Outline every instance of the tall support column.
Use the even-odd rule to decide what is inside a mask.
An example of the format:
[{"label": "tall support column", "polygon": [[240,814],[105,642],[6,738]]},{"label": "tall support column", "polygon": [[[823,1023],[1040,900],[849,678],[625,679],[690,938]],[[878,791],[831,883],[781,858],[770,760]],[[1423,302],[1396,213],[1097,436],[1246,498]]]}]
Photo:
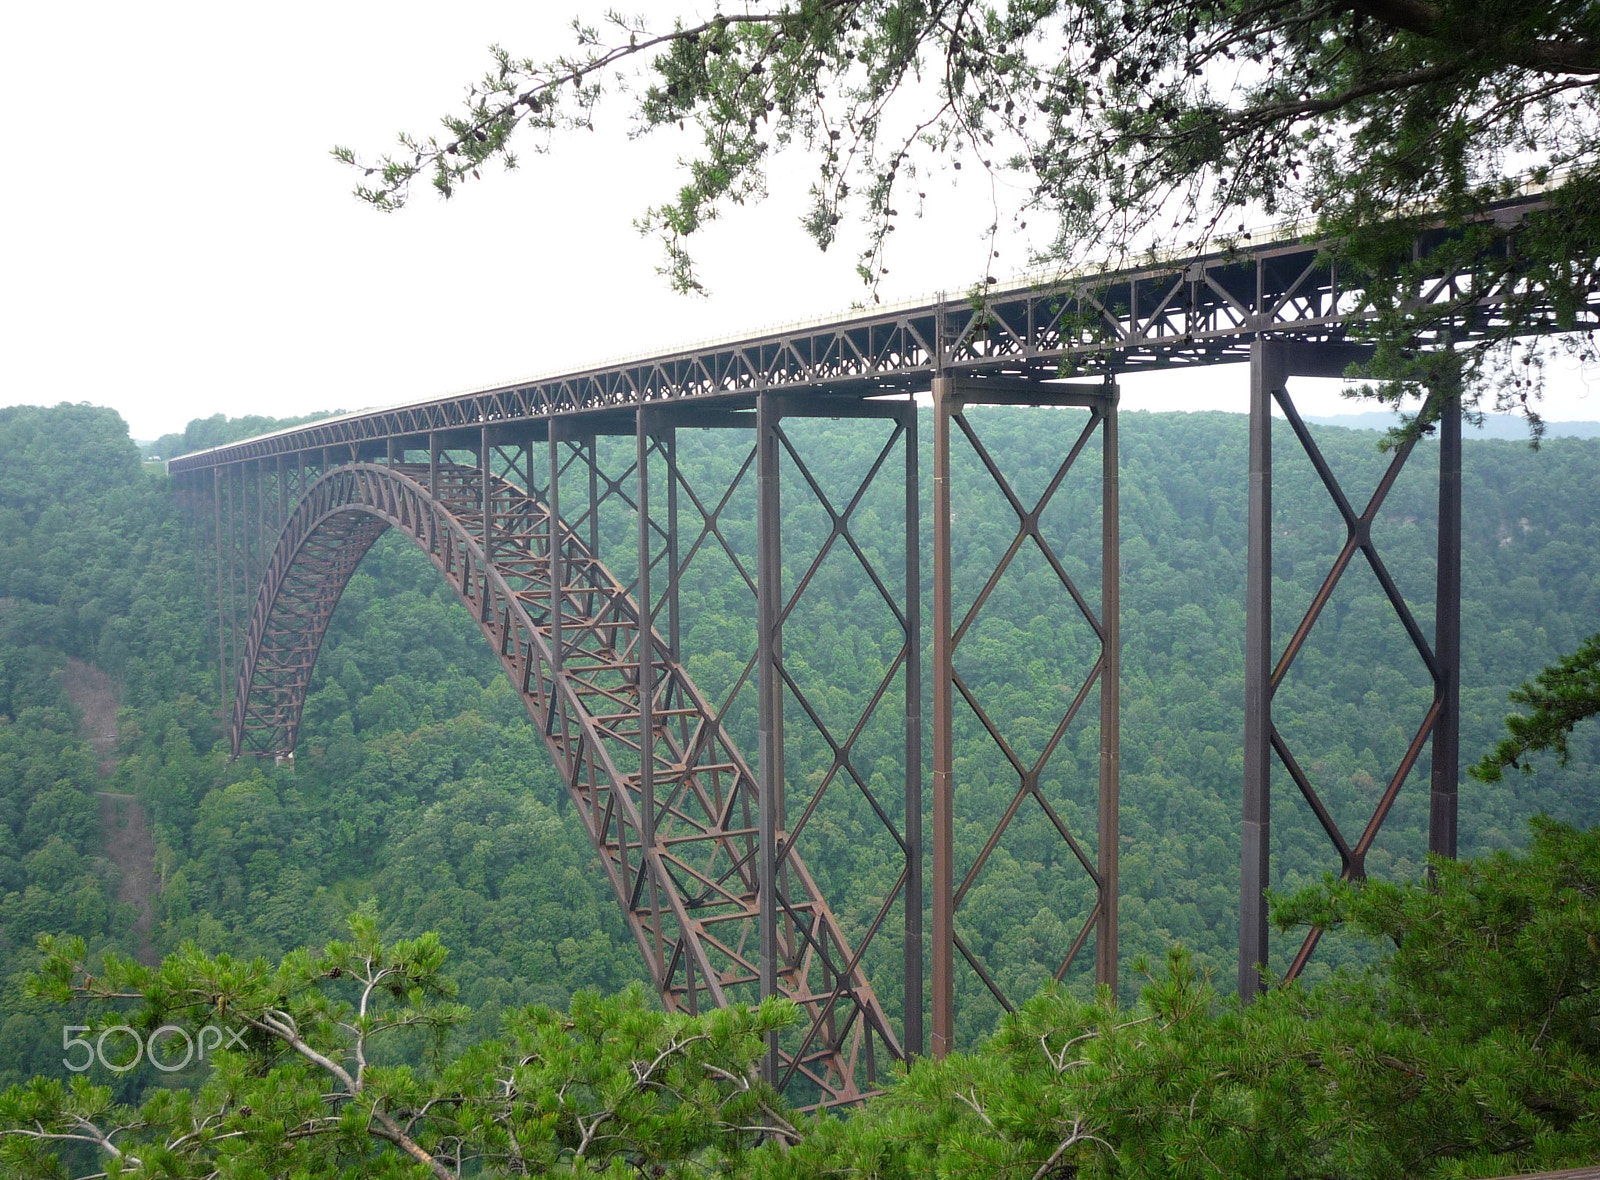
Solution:
[{"label": "tall support column", "polygon": [[679,566],[678,473],[675,426],[663,424],[659,436],[664,443],[667,466],[667,565],[669,580],[667,588],[668,632],[669,654],[674,663],[681,662],[681,620],[678,570]]},{"label": "tall support column", "polygon": [[[239,548],[238,597],[236,604],[236,617],[244,615],[249,601],[249,590],[253,578],[252,523],[253,519],[251,463],[245,462],[237,465],[238,474],[237,533]],[[236,640],[236,645],[242,649],[242,644]]]},{"label": "tall support column", "polygon": [[552,675],[559,675],[562,669],[564,644],[562,619],[565,570],[564,557],[559,528],[560,512],[559,476],[560,472],[560,433],[558,420],[551,418],[547,430],[549,471],[547,529],[550,572],[550,612]]},{"label": "tall support column", "polygon": [[489,428],[485,424],[480,433],[479,458],[480,462],[482,542],[486,568],[482,572],[483,586],[480,602],[481,619],[486,622],[491,616],[491,596],[489,586],[489,574],[494,562],[492,474],[492,453]]},{"label": "tall support column", "polygon": [[1102,411],[1102,548],[1100,726],[1098,797],[1098,848],[1097,867],[1100,877],[1099,920],[1096,935],[1096,982],[1116,991],[1118,980],[1118,915],[1120,819],[1120,498],[1119,469],[1118,390],[1110,384]]},{"label": "tall support column", "polygon": [[265,573],[266,542],[267,497],[265,460],[257,459],[254,464],[256,479],[256,511],[246,520],[246,528],[249,535],[247,546],[248,562],[244,601],[247,621],[257,585]]},{"label": "tall support column", "polygon": [[921,1055],[924,1051],[922,733],[919,450],[916,400],[910,399],[904,415],[905,475],[905,606],[907,653],[905,684],[905,838],[907,855],[904,925],[904,1047],[908,1055]]},{"label": "tall support column", "polygon": [[656,818],[653,757],[654,733],[654,669],[653,630],[656,614],[651,587],[651,536],[649,486],[649,454],[651,442],[648,411],[641,406],[636,412],[637,529],[639,626],[636,644],[640,756],[639,780],[642,816],[640,872],[647,872],[646,850],[654,846]]},{"label": "tall support column", "polygon": [[[760,958],[760,998],[777,994],[778,951],[777,946],[776,861],[780,799],[783,792],[781,690],[777,667],[781,601],[781,553],[780,542],[778,413],[771,393],[763,392],[757,395],[758,697],[759,725],[758,756],[758,887]],[[776,1033],[770,1035],[763,1063],[763,1076],[774,1085],[780,1077]]]},{"label": "tall support column", "polygon": [[1245,723],[1243,758],[1243,821],[1238,988],[1240,996],[1248,1000],[1261,992],[1262,983],[1258,966],[1268,962],[1268,918],[1264,892],[1269,885],[1272,657],[1271,537],[1272,407],[1275,391],[1285,386],[1285,357],[1282,343],[1258,338],[1251,343],[1246,618]]},{"label": "tall support column", "polygon": [[[238,517],[243,508],[244,479],[242,473],[230,468],[225,472],[226,508],[228,527],[227,555],[228,563],[228,605],[230,628],[230,680],[232,668],[237,667],[239,652],[239,611],[238,606],[239,584],[239,540]],[[234,498],[235,474],[240,487],[240,511],[236,512]]]},{"label": "tall support column", "polygon": [[1439,511],[1434,654],[1438,670],[1439,712],[1433,735],[1430,804],[1429,852],[1453,859],[1457,854],[1457,799],[1459,776],[1459,711],[1461,616],[1461,534],[1462,494],[1461,471],[1461,408],[1458,394],[1448,399],[1438,423],[1440,438]]},{"label": "tall support column", "polygon": [[438,497],[438,480],[440,456],[440,447],[436,434],[430,432],[428,436],[429,463],[428,486],[430,498],[437,503]]},{"label": "tall support column", "polygon": [[493,562],[492,505],[492,455],[489,430],[486,425],[480,432],[479,459],[481,490],[481,500],[480,507],[482,523],[482,536],[485,559],[489,562]]},{"label": "tall support column", "polygon": [[589,556],[595,560],[600,560],[600,522],[599,507],[600,501],[596,434],[590,432],[585,443],[587,451],[589,522]]},{"label": "tall support column", "polygon": [[[654,708],[656,652],[654,642],[656,611],[651,585],[652,532],[650,514],[650,486],[651,412],[641,405],[635,413],[637,495],[636,502],[638,578],[638,627],[635,643],[636,675],[639,715],[639,762],[640,822],[637,872],[645,878],[650,897],[658,960],[666,954],[661,937],[661,899],[653,868],[657,815],[654,766],[655,730]],[[658,979],[658,987],[666,983]]]},{"label": "tall support column", "polygon": [[[251,585],[254,592],[260,580],[264,579],[268,560],[271,552],[271,534],[269,529],[270,511],[270,502],[267,478],[267,461],[263,458],[257,460],[258,486],[259,495],[257,521],[257,574]],[[254,593],[250,597],[253,604]]]},{"label": "tall support column", "polygon": [[957,408],[953,379],[938,377],[932,380],[934,415],[933,464],[933,559],[932,680],[933,744],[931,958],[931,1055],[944,1058],[954,1047],[953,959],[954,936],[953,761],[953,715],[952,686],[953,652],[950,456],[951,419]]},{"label": "tall support column", "polygon": [[216,578],[216,599],[218,626],[219,700],[226,717],[228,704],[227,696],[228,666],[225,602],[223,584],[223,561],[221,515],[221,467],[212,467],[213,534]]}]

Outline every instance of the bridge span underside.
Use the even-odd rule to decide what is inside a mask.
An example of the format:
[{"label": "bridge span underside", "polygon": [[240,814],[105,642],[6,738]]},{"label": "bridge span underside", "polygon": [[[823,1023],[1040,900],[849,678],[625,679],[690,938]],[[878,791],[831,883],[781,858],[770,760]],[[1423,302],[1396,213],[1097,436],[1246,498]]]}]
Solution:
[{"label": "bridge span underside", "polygon": [[[893,310],[558,378],[328,420],[174,460],[169,466],[194,524],[202,580],[217,603],[219,662],[236,755],[291,756],[319,645],[346,583],[378,535],[396,528],[420,547],[472,613],[538,727],[666,1005],[689,1011],[772,995],[793,997],[804,1020],[769,1046],[764,1075],[802,1104],[848,1104],[873,1090],[890,1060],[954,1048],[958,996],[982,995],[1006,1010],[1022,999],[960,934],[960,909],[1021,809],[1043,813],[1083,908],[1065,922],[1056,979],[1091,956],[1096,981],[1117,984],[1120,539],[1116,371],[1154,365],[1250,360],[1249,524],[1239,986],[1249,996],[1269,959],[1264,892],[1270,880],[1270,788],[1275,772],[1310,806],[1343,877],[1355,878],[1402,789],[1431,744],[1429,851],[1455,855],[1460,637],[1460,404],[1440,407],[1438,560],[1430,632],[1395,585],[1370,527],[1414,447],[1401,447],[1364,505],[1339,484],[1293,406],[1291,377],[1339,375],[1369,353],[1345,336],[1362,303],[1312,242],[1282,242],[1044,289],[998,289],[985,309],[944,303]],[[1356,558],[1372,571],[1433,682],[1433,698],[1359,833],[1343,831],[1272,717],[1272,698]],[[1030,758],[960,677],[959,650],[1007,569],[1024,553],[1047,566],[1092,638],[1092,655],[1062,699],[1044,754]],[[880,682],[841,721],[784,659],[784,637],[822,564],[843,554],[892,617],[901,645]],[[1272,631],[1272,410],[1279,407],[1345,526],[1346,542],[1281,651]],[[754,649],[724,699],[712,700],[688,676],[679,588],[710,556],[722,561],[756,621]],[[893,877],[842,922],[804,862],[832,798],[847,792],[870,814]],[[996,404],[1053,407],[1060,466],[1038,499],[1019,495],[968,408]],[[1099,461],[1099,587],[1077,585],[1039,523],[1068,474]],[[807,418],[875,419],[882,444],[845,496],[825,490],[803,458]],[[952,557],[970,520],[955,511],[975,478],[1001,499],[1011,537],[975,595],[958,603]],[[1088,789],[1094,821],[1079,831],[1045,788],[1045,760],[1098,707],[1099,769]],[[994,776],[1010,776],[1011,804],[996,815],[969,815],[955,752],[985,745]],[[904,779],[900,798],[873,786],[857,743],[893,709]],[[678,429],[711,428],[728,455],[726,487],[697,487],[678,461]],[[780,483],[826,514],[821,551],[786,554]],[[852,529],[866,499],[880,518],[890,483],[905,545],[890,561],[860,545]],[[1462,274],[1438,280],[1461,304],[1454,339],[1489,330],[1499,296]],[[785,774],[785,753],[801,735],[830,751],[825,774]],[[931,394],[931,494],[922,495],[916,394]],[[755,692],[754,758],[731,737],[735,696]],[[754,529],[730,527],[729,502],[754,484]],[[989,833],[978,850],[957,850],[956,822]],[[1296,976],[1318,943],[1315,930],[1278,974]],[[1102,367],[1097,380],[1061,381],[1063,365]],[[933,540],[925,571],[921,525]]]}]

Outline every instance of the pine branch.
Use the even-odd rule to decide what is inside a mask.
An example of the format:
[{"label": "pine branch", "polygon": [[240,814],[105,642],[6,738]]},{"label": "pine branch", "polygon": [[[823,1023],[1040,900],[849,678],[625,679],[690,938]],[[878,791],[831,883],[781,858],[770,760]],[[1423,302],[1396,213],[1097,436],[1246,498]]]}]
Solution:
[{"label": "pine branch", "polygon": [[1576,651],[1549,666],[1508,695],[1512,702],[1532,707],[1529,715],[1513,714],[1505,719],[1510,734],[1468,772],[1482,782],[1500,782],[1505,767],[1520,767],[1531,754],[1553,749],[1564,766],[1568,757],[1568,739],[1575,725],[1600,712],[1600,633],[1588,638]]}]

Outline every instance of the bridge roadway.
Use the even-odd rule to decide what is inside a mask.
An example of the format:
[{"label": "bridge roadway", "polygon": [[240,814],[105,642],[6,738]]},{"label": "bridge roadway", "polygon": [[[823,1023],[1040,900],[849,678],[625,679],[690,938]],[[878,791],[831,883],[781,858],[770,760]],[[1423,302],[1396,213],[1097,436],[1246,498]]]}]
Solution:
[{"label": "bridge roadway", "polygon": [[[234,752],[289,758],[325,626],[354,568],[378,534],[397,527],[422,548],[472,612],[541,730],[666,1005],[690,1011],[778,993],[800,1004],[802,1024],[770,1044],[764,1074],[802,1103],[846,1104],[873,1090],[884,1060],[954,1047],[957,967],[963,964],[1003,1008],[1016,1001],[955,927],[960,906],[1022,805],[1041,807],[1081,876],[1085,910],[1055,974],[1060,980],[1091,942],[1097,980],[1116,984],[1119,706],[1117,372],[1249,360],[1251,421],[1240,991],[1255,992],[1268,952],[1265,905],[1274,758],[1313,809],[1346,876],[1355,878],[1401,788],[1431,742],[1430,850],[1454,856],[1460,621],[1460,417],[1453,402],[1440,421],[1440,537],[1433,635],[1425,635],[1382,561],[1369,527],[1413,448],[1403,446],[1359,512],[1322,458],[1287,392],[1290,376],[1338,375],[1367,352],[1348,337],[1365,301],[1316,243],[1282,233],[1210,254],[1044,283],[994,284],[982,300],[914,303],[440,399],[330,418],[171,460],[168,467],[195,523],[197,573],[217,604],[222,695],[231,701]],[[1357,554],[1372,568],[1435,683],[1434,699],[1361,834],[1343,833],[1272,720],[1270,699]],[[1022,546],[1035,545],[1098,639],[1098,650],[1040,758],[1027,764],[956,672],[955,651]],[[849,550],[904,637],[893,666],[850,724],[828,723],[783,661],[782,628],[830,550]],[[1283,651],[1271,645],[1271,412],[1277,402],[1347,525],[1346,543]],[[689,677],[681,645],[678,586],[697,554],[723,551],[752,595],[758,646],[726,701],[710,702]],[[811,819],[828,791],[858,791],[880,823],[898,875],[872,912],[842,924],[802,861]],[[1013,512],[1015,535],[975,601],[957,618],[952,596],[952,439],[964,437]],[[1024,503],[962,410],[972,404],[1073,407],[1083,414],[1043,497]],[[1098,607],[1073,581],[1038,520],[1073,464],[1097,441],[1103,504]],[[956,863],[955,729],[975,723],[1016,778],[1014,800],[1002,816],[979,816],[991,835],[971,863]],[[830,503],[793,442],[806,417],[881,418],[887,441],[848,503]],[[1091,699],[1100,710],[1096,833],[1075,832],[1040,783],[1046,760]],[[917,391],[933,393],[931,782],[924,786]],[[778,472],[785,455],[832,520],[831,536],[785,595]],[[854,540],[851,517],[868,491],[903,462],[905,563],[900,586]],[[905,806],[877,798],[852,756],[858,738],[890,696],[904,698]],[[676,427],[722,427],[752,441],[730,487],[703,496],[676,462]],[[1459,304],[1449,329],[1457,342],[1491,330],[1502,295],[1466,273],[1440,275],[1423,297]],[[793,782],[783,774],[785,701],[834,751],[821,784]],[[739,552],[720,520],[737,484],[753,475],[757,502],[756,553]],[[628,517],[638,543],[630,582],[600,563],[603,514]],[[754,768],[725,728],[733,695],[753,679],[760,715]],[[898,1034],[873,989],[872,976],[904,985]],[[898,908],[904,956],[889,966],[878,937]],[[929,929],[922,909],[924,844],[933,858]],[[1495,212],[1506,225],[1540,205],[1535,195]],[[1297,975],[1317,943],[1314,930],[1283,973]],[[621,440],[633,438],[616,474],[602,460]],[[1419,256],[1449,235],[1435,228],[1418,237]],[[931,963],[932,1002],[923,1000],[924,949]],[[923,834],[923,795],[932,797],[931,833]]]},{"label": "bridge roadway", "polygon": [[[602,425],[646,404],[752,409],[758,392],[794,392],[813,406],[927,390],[933,376],[1014,377],[1037,381],[1057,378],[1065,366],[1108,372],[1247,361],[1252,340],[1261,334],[1304,342],[1343,342],[1349,322],[1363,313],[1364,293],[1321,255],[1326,243],[1299,237],[1287,226],[1226,250],[1052,281],[1015,280],[986,289],[981,309],[962,297],[911,302],[567,373],[409,404],[343,415],[178,458],[168,463],[173,474],[330,447],[345,455],[398,437],[580,415]],[[1428,297],[1436,300],[1470,291],[1471,275],[1443,275]],[[1514,220],[1543,203],[1534,196],[1504,205],[1496,220]],[[1436,229],[1418,239],[1421,251],[1449,235]],[[1497,293],[1485,290],[1477,304],[1491,314]],[[1457,325],[1457,340],[1470,338],[1477,325]]]}]

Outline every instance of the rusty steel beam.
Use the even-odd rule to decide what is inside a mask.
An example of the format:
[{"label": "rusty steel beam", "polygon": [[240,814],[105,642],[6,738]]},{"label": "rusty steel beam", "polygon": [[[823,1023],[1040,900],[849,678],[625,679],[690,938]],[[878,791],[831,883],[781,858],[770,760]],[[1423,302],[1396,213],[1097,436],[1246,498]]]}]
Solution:
[{"label": "rusty steel beam", "polygon": [[909,400],[903,419],[905,455],[905,613],[904,628],[906,640],[905,707],[905,819],[906,879],[903,917],[905,990],[903,1024],[906,1053],[919,1056],[925,1049],[924,1010],[924,933],[923,910],[924,879],[923,788],[921,553],[918,417],[915,401]]},{"label": "rusty steel beam", "polygon": [[[763,999],[778,992],[778,970],[777,844],[783,825],[782,812],[784,795],[782,709],[779,663],[781,579],[781,518],[779,510],[778,444],[776,409],[770,394],[757,399],[757,602],[758,638],[757,675],[759,730],[758,752],[759,792],[757,840],[760,956],[760,993]],[[764,1080],[776,1085],[779,1067],[776,1033],[770,1035],[762,1067]]]},{"label": "rusty steel beam", "polygon": [[1118,391],[1112,385],[1101,410],[1102,468],[1102,576],[1100,613],[1102,658],[1097,797],[1097,865],[1103,885],[1099,893],[1099,919],[1096,930],[1096,981],[1116,991],[1118,983],[1120,820],[1120,664],[1120,452],[1118,430]]},{"label": "rusty steel beam", "polygon": [[953,741],[952,637],[953,633],[950,459],[950,427],[955,408],[955,380],[939,376],[931,383],[934,414],[933,462],[932,715],[932,888],[930,946],[932,978],[931,999],[931,1053],[941,1059],[954,1049],[954,978]]},{"label": "rusty steel beam", "polygon": [[1429,833],[1429,852],[1452,859],[1457,855],[1457,801],[1459,778],[1461,641],[1462,479],[1461,405],[1459,395],[1448,398],[1437,423],[1440,437],[1439,508],[1434,650],[1439,674],[1440,716],[1433,735]]},{"label": "rusty steel beam", "polygon": [[[655,785],[656,763],[656,663],[658,655],[654,645],[656,615],[650,576],[653,563],[650,511],[649,461],[652,443],[648,410],[641,408],[636,411],[637,522],[636,537],[638,552],[637,596],[639,620],[634,647],[636,692],[638,715],[638,781],[642,824],[640,833],[641,849],[655,848],[657,842],[658,815]],[[662,883],[651,872],[648,883],[652,906],[659,908],[660,900],[656,894]],[[659,944],[655,949],[658,957],[664,952]]]},{"label": "rusty steel beam", "polygon": [[221,484],[223,468],[212,468],[211,494],[213,522],[212,535],[216,582],[215,595],[218,625],[219,701],[224,709],[227,704],[227,678],[229,662],[226,640],[226,614],[224,605],[221,506],[222,501]]},{"label": "rusty steel beam", "polygon": [[1249,411],[1244,741],[1243,746],[1242,839],[1238,992],[1244,998],[1258,994],[1262,986],[1259,968],[1268,960],[1268,918],[1264,897],[1270,882],[1270,762],[1271,586],[1272,396],[1286,381],[1282,344],[1260,338],[1251,344]]}]

